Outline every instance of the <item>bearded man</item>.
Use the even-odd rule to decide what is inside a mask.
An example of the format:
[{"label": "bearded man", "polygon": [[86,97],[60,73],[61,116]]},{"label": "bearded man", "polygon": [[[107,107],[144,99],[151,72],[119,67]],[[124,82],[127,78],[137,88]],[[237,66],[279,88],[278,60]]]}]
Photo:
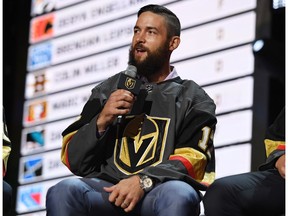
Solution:
[{"label": "bearded man", "polygon": [[[146,5],[139,10],[129,54],[129,65],[135,66],[134,73],[129,79],[129,72],[121,72],[104,81],[92,89],[92,94],[83,109],[78,120],[66,128],[63,133],[62,161],[74,174],[83,177],[63,180],[49,189],[46,198],[47,215],[76,216],[82,215],[115,216],[121,215],[162,216],[194,216],[199,215],[201,196],[201,190],[206,190],[207,186],[213,182],[215,175],[215,163],[213,137],[217,120],[215,116],[215,104],[202,88],[191,80],[182,80],[178,75],[175,68],[170,63],[170,56],[180,43],[180,34],[181,26],[179,20],[175,14],[165,7],[158,5]],[[123,74],[128,78],[127,89],[119,87]],[[140,89],[136,93],[128,89],[139,83]]]}]

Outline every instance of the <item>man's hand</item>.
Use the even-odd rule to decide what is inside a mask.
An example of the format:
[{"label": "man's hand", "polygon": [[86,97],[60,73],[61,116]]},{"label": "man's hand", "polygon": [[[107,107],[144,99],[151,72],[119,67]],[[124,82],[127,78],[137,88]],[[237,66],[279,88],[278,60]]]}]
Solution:
[{"label": "man's hand", "polygon": [[285,178],[285,154],[280,157],[278,159],[275,164],[275,166],[277,169],[280,175],[284,178]]},{"label": "man's hand", "polygon": [[117,116],[121,115],[125,115],[129,113],[131,110],[133,106],[135,100],[135,96],[130,92],[126,90],[120,89],[118,89],[111,94],[101,112],[98,118],[96,123],[97,125],[98,131],[105,131],[108,126],[113,123],[113,122]]},{"label": "man's hand", "polygon": [[129,212],[133,210],[136,204],[141,200],[144,195],[144,191],[140,188],[140,177],[136,175],[122,180],[119,183],[113,186],[109,187],[104,187],[105,191],[110,193],[109,197],[109,201],[120,207],[124,209],[125,212]]}]

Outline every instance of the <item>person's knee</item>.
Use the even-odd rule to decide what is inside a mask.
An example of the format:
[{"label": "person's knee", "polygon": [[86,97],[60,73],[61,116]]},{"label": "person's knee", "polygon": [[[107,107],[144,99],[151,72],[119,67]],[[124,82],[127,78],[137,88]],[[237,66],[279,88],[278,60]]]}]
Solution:
[{"label": "person's knee", "polygon": [[214,210],[218,208],[221,208],[221,206],[225,205],[231,201],[234,195],[233,188],[234,188],[233,181],[232,181],[228,178],[217,179],[212,185],[211,184],[208,188],[203,198],[203,203],[206,210],[212,209]]},{"label": "person's knee", "polygon": [[47,192],[47,199],[48,201],[50,197],[53,199],[52,197],[61,197],[63,198],[68,196],[70,197],[72,196],[73,198],[73,194],[77,193],[77,191],[79,188],[81,181],[82,180],[72,178],[70,179],[66,179],[59,182],[55,185],[49,188]]},{"label": "person's knee", "polygon": [[3,180],[3,212],[5,213],[9,213],[11,211],[12,203],[12,188],[8,183]]},{"label": "person's knee", "polygon": [[[219,192],[220,190],[221,192],[222,185],[220,182],[218,185],[218,182],[215,182],[211,185],[210,185],[208,189],[207,189],[203,198],[203,202],[205,206],[206,205],[209,204],[210,200],[214,200],[217,201],[218,199],[215,200],[215,197],[218,197],[220,195]],[[218,186],[219,184],[219,188]]]},{"label": "person's knee", "polygon": [[[165,183],[162,191],[166,193],[167,194],[165,195],[170,194],[168,197],[167,195],[167,199],[171,199],[171,202],[175,203],[176,202],[180,204],[178,205],[184,205],[182,206],[190,205],[194,206],[199,205],[200,201],[200,197],[198,193],[195,190],[195,189],[186,183],[181,181],[170,181],[166,183]],[[169,196],[171,195],[172,193],[172,196]]]},{"label": "person's knee", "polygon": [[7,182],[3,181],[3,194],[4,198],[6,198],[10,200],[11,198],[12,200],[12,188]]},{"label": "person's knee", "polygon": [[[198,215],[199,213],[200,203],[201,199],[197,191],[192,187],[188,184],[182,181],[172,180],[161,184],[157,186],[151,191],[147,194],[144,200],[142,207],[144,209],[142,213],[144,215],[155,215],[155,212],[161,212],[161,215]],[[149,209],[145,207],[150,206]]]}]

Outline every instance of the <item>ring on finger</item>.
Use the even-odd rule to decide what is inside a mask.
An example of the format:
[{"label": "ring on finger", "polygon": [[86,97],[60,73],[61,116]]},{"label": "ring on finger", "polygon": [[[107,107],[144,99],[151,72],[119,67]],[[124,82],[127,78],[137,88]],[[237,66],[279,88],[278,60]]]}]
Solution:
[{"label": "ring on finger", "polygon": [[124,202],[123,201],[122,206],[125,208],[129,206],[129,204],[128,204]]}]

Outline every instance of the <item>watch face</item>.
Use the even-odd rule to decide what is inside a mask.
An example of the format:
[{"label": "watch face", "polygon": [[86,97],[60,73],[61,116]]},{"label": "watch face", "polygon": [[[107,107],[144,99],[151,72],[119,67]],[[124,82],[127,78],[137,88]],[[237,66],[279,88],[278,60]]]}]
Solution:
[{"label": "watch face", "polygon": [[153,181],[150,177],[146,176],[142,176],[140,180],[140,187],[146,192],[150,191],[153,187]]},{"label": "watch face", "polygon": [[153,184],[152,179],[147,177],[148,178],[144,178],[143,182],[144,186],[148,188],[152,186]]}]

